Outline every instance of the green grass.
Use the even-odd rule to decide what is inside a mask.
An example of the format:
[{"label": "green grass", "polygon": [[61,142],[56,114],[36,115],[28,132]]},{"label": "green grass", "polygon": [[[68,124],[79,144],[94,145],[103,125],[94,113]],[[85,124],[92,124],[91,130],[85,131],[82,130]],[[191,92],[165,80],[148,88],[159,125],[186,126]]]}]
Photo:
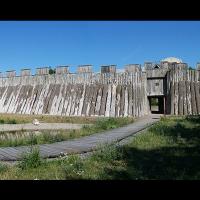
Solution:
[{"label": "green grass", "polygon": [[4,119],[0,118],[0,124],[17,124],[17,121],[15,119],[11,119],[7,118],[9,119]]},{"label": "green grass", "polygon": [[40,149],[36,147],[32,147],[30,152],[28,153],[26,153],[22,154],[22,158],[20,162],[18,163],[18,167],[22,169],[23,170],[25,169],[36,168],[42,164],[42,160],[40,156],[39,150]]},{"label": "green grass", "polygon": [[119,180],[123,179],[142,180],[200,180],[200,116],[196,117],[180,117],[162,118],[160,122],[154,125],[147,131],[134,137],[129,144],[122,147],[114,145],[110,145],[100,146],[98,150],[89,157],[83,159],[75,155],[57,159],[56,160],[43,162],[35,168],[31,167],[24,169],[18,167],[18,166],[5,168],[2,172],[0,169],[0,179],[56,179],[75,179],[110,180],[115,179]]},{"label": "green grass", "polygon": [[[132,118],[127,118],[129,117],[125,118],[101,118],[96,121],[96,123],[90,126],[88,125],[84,125],[82,129],[72,130],[60,130],[55,132],[58,132],[54,135],[55,131],[44,131],[39,135],[34,135],[34,131],[31,135],[21,137],[23,136],[20,135],[24,135],[24,130],[22,131],[10,132],[10,135],[14,135],[12,139],[7,137],[3,138],[0,138],[0,147],[16,146],[29,145],[45,144],[59,142],[71,139],[78,138],[85,136],[91,135],[99,132],[104,131],[111,129],[120,127],[128,124],[133,122],[135,120]],[[5,135],[6,137],[7,132],[1,132],[0,135]],[[16,135],[20,137],[18,137],[14,136]]]},{"label": "green grass", "polygon": [[42,115],[34,115],[22,114],[24,115],[18,114],[9,114],[1,113],[0,116],[0,124],[15,124],[28,123],[32,123],[32,122],[35,118],[39,120],[39,122],[54,123],[73,123],[86,124],[95,123],[98,119],[98,117],[72,117],[66,116]]},{"label": "green grass", "polygon": [[2,173],[6,171],[7,171],[8,168],[7,165],[6,165],[2,163],[0,163],[0,173]]},{"label": "green grass", "polygon": [[56,131],[58,133],[54,134],[53,132],[55,131],[50,131],[45,130],[40,132],[42,133],[39,135],[34,135],[34,132],[31,132],[31,134],[26,136],[25,135],[24,131],[6,132],[2,132],[1,135],[13,135],[11,140],[11,137],[5,137],[0,139],[0,147],[13,147],[25,145],[34,145],[41,144],[58,142],[74,138],[77,136],[78,132],[77,130],[70,130],[72,131],[66,130],[62,130]]}]

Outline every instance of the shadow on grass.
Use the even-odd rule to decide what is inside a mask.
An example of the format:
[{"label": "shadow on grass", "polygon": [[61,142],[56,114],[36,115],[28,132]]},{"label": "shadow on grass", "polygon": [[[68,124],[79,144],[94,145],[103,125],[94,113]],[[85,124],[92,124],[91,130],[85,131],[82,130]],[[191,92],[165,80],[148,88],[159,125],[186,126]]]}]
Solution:
[{"label": "shadow on grass", "polygon": [[[126,163],[126,167],[121,170],[115,169],[115,167],[111,168],[105,168],[105,173],[113,179],[133,179],[146,180],[150,179],[163,180],[176,180],[174,179],[183,180],[191,180],[200,179],[200,125],[196,124],[198,126],[188,128],[182,123],[177,122],[174,127],[162,125],[155,126],[150,130],[157,134],[161,134],[172,137],[175,145],[148,150],[138,149],[134,147],[128,146],[123,147],[124,151],[122,160]],[[195,123],[199,123],[199,118],[191,119]]]},{"label": "shadow on grass", "polygon": [[[190,119],[194,121],[191,121],[197,126],[186,127],[184,123],[184,121],[182,121],[182,119],[176,121],[176,125],[174,126],[168,126],[164,124],[159,124],[152,127],[149,130],[159,135],[169,136],[173,138],[174,142],[178,143],[182,142],[186,145],[192,144],[193,145],[199,145],[200,148],[200,121],[199,119]],[[196,120],[196,123],[195,121]]]},{"label": "shadow on grass", "polygon": [[187,121],[197,124],[195,123],[199,123],[200,125],[200,115],[196,115],[198,116],[187,116],[186,119]]},{"label": "shadow on grass", "polygon": [[146,180],[150,179],[161,180],[188,179],[200,179],[200,159],[199,155],[200,151],[198,147],[182,148],[164,148],[147,151],[143,150],[139,150],[135,148],[127,147],[124,156],[123,161],[127,164],[126,168],[120,171],[118,170],[107,168],[104,169],[106,174],[117,180],[122,179],[131,179]]}]

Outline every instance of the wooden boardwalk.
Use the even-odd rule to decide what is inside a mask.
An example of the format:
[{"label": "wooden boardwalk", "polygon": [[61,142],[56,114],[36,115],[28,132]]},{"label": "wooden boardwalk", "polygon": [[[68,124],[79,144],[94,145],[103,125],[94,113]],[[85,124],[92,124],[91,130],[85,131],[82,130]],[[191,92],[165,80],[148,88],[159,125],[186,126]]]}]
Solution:
[{"label": "wooden boardwalk", "polygon": [[[38,145],[38,146],[40,150],[41,157],[46,158],[50,158],[57,157],[64,154],[79,154],[92,151],[96,148],[101,144],[115,142],[119,141],[144,129],[156,122],[160,120],[160,115],[151,115],[143,117],[142,117],[133,123],[128,125],[124,127],[119,128],[96,134],[93,135],[71,140],[49,144]],[[5,161],[15,161],[20,160],[21,156],[23,152],[30,152],[30,146],[20,146],[18,147],[1,147],[0,150],[0,160]]]}]

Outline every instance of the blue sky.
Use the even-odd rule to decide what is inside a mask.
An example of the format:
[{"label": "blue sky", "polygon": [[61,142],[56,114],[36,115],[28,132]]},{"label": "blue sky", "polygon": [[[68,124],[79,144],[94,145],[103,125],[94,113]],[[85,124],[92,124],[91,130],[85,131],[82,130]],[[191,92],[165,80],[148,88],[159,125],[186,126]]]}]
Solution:
[{"label": "blue sky", "polygon": [[200,62],[200,21],[0,21],[0,72],[13,69],[17,70],[17,75],[20,69],[25,68],[31,68],[33,74],[37,67],[47,66],[70,65],[70,71],[74,72],[77,66],[83,64],[93,64],[93,71],[99,71],[101,65],[110,64],[116,64],[118,68],[122,68],[127,64],[142,64],[146,61],[159,61],[164,58],[174,56],[180,58],[194,68],[197,62]]}]

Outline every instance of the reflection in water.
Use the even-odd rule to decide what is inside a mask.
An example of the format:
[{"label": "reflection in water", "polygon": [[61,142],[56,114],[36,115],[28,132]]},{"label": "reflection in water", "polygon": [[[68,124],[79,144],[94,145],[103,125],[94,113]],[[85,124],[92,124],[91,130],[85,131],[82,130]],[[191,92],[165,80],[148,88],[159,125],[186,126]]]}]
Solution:
[{"label": "reflection in water", "polygon": [[19,139],[30,138],[35,136],[44,135],[54,136],[58,134],[69,133],[69,130],[64,130],[66,131],[60,130],[50,130],[30,131],[23,130],[19,131],[14,131],[4,132],[0,132],[0,141],[11,140],[15,140]]}]

